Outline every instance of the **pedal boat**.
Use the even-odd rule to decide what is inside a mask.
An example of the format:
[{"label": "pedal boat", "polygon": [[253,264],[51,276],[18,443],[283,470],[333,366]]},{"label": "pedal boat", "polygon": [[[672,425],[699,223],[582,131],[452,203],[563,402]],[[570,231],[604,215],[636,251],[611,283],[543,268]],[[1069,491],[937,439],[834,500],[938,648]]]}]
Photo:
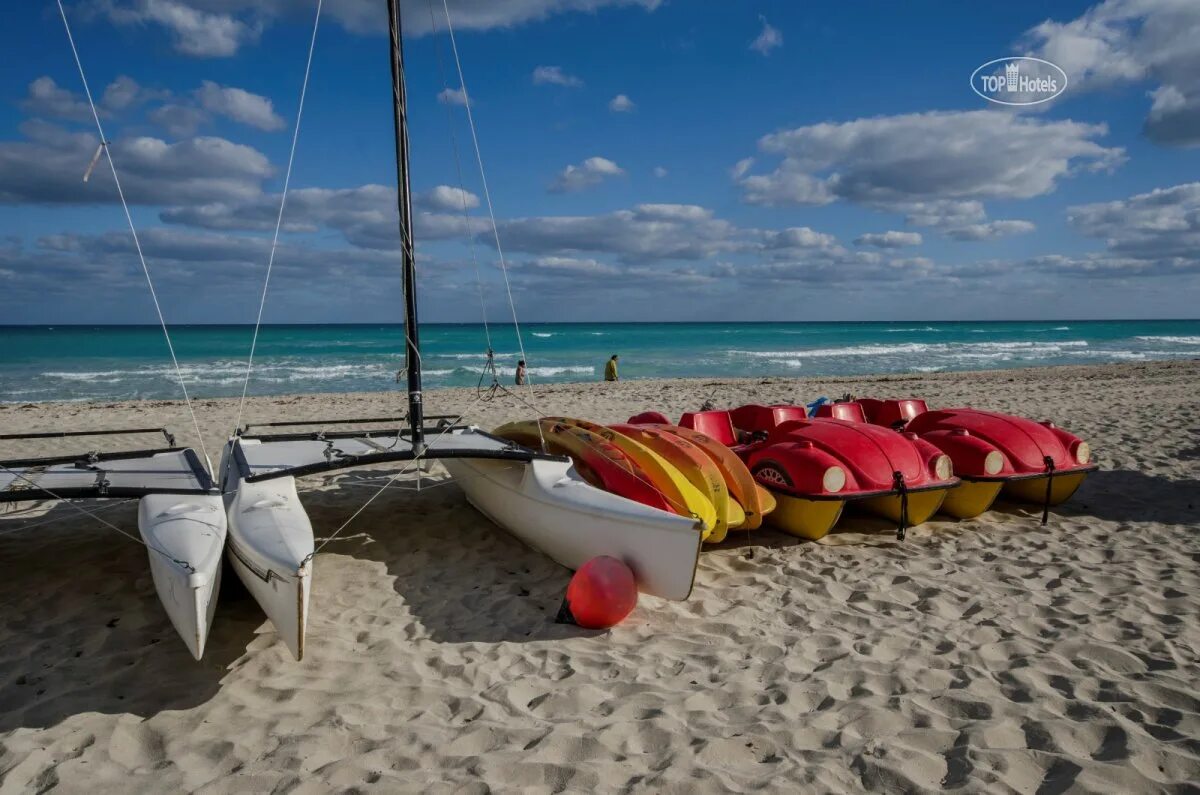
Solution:
[{"label": "pedal boat", "polygon": [[[965,482],[945,500],[942,511],[957,518],[971,518],[987,510],[999,495],[1015,501],[1043,506],[1043,522],[1050,507],[1061,504],[1073,496],[1089,474],[1099,467],[1091,461],[1091,449],[1087,442],[1047,421],[1038,421],[1002,413],[969,408],[928,409],[925,401],[918,399],[881,400],[860,398],[857,403],[866,422],[916,434],[951,457],[956,472]],[[835,411],[845,403],[817,409]]]},{"label": "pedal boat", "polygon": [[896,523],[901,539],[908,528],[925,522],[937,511],[949,490],[958,485],[950,458],[932,445],[910,434],[898,434],[869,425],[833,419],[809,419],[801,407],[751,405],[727,411],[709,411],[684,414],[679,425],[707,434],[727,444],[746,463],[757,482],[772,492],[778,505],[767,521],[792,535],[812,540],[823,538],[836,525],[848,503]]}]

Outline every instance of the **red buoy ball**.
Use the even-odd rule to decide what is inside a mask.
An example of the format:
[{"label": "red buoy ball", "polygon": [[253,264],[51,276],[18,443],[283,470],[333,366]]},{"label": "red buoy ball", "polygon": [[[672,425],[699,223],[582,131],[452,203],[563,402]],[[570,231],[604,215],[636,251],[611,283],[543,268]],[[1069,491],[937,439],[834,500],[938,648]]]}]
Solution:
[{"label": "red buoy ball", "polygon": [[588,561],[578,569],[571,579],[566,592],[565,605],[575,623],[582,627],[590,629],[605,629],[616,625],[631,613],[637,602],[637,585],[633,572],[625,563],[611,556],[599,556]]}]

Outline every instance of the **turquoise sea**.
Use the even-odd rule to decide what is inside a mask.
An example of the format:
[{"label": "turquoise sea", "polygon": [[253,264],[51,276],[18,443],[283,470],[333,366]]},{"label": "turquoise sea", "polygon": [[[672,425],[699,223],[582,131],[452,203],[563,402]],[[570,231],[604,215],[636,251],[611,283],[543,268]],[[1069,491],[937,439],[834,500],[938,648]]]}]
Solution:
[{"label": "turquoise sea", "polygon": [[[1200,358],[1200,320],[1154,321],[914,322],[525,324],[521,328],[533,382],[597,381],[610,354],[619,353],[622,378],[750,376],[802,376],[918,372]],[[160,329],[155,326],[0,326],[0,402],[180,397],[180,392]],[[250,395],[399,389],[393,377],[403,363],[403,328],[398,325],[277,325],[263,327],[249,388]],[[252,330],[251,326],[173,326],[172,336],[191,395],[200,397],[240,395]],[[488,349],[482,326],[476,324],[432,324],[421,327],[426,388],[475,385]],[[491,326],[492,343],[502,376],[510,380],[520,349],[512,326]]]}]

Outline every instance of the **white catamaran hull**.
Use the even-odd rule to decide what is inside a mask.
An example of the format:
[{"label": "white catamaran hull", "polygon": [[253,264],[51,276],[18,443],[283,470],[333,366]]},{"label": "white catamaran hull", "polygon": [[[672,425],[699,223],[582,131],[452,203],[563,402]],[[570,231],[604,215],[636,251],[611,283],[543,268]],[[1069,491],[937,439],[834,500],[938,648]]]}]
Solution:
[{"label": "white catamaran hull", "polygon": [[621,560],[631,567],[641,591],[672,600],[684,600],[691,594],[701,543],[701,529],[694,520],[661,511],[595,488],[583,480],[570,463],[539,459],[527,463],[492,459],[446,458],[441,461],[475,507],[502,528],[567,568],[577,569],[594,556],[607,555]]},{"label": "white catamaran hull", "polygon": [[[303,658],[310,593],[314,539],[311,523],[298,497],[294,478],[289,476],[253,483],[239,477],[237,467],[224,460],[221,471],[226,474],[225,499],[229,525],[228,556],[231,566],[275,627],[278,634],[298,661]],[[230,457],[233,445],[257,445],[254,440],[234,440],[226,447],[225,458]]]},{"label": "white catamaran hull", "polygon": [[151,574],[159,597],[171,622],[195,659],[201,659],[208,638],[219,592],[221,573],[221,560],[227,533],[226,515],[220,495],[186,495],[152,494],[140,499],[138,525],[143,541],[147,544]]}]

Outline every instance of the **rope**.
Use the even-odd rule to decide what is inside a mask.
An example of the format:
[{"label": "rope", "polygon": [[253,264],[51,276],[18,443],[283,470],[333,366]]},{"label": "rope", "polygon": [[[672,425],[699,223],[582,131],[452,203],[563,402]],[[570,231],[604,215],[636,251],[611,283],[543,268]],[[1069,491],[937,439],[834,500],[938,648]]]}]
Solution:
[{"label": "rope", "polygon": [[[520,353],[520,358],[528,363],[529,359],[526,353],[512,292],[511,284],[497,226],[493,204],[490,194],[477,133],[466,85],[447,0],[442,0],[449,37],[460,84],[466,98],[465,108],[471,134],[474,151],[479,169],[482,187],[492,228],[500,266],[503,276],[507,299],[509,304]],[[532,403],[534,395],[532,381],[527,372],[526,383]],[[539,422],[538,430],[543,452],[546,452],[546,441]]]},{"label": "rope", "polygon": [[100,147],[104,152],[114,180],[114,184],[122,205],[135,247],[164,336],[195,432],[206,460],[210,460],[205,445],[169,332],[143,252],[140,242],[118,175],[108,142],[105,135],[70,27],[62,0],[57,0],[57,4],[97,130],[100,138]]},{"label": "rope", "polygon": [[1043,526],[1047,524],[1052,495],[1052,485],[1055,474],[1055,464],[1054,459],[1047,454],[1044,458],[1044,463],[1046,467],[1047,477],[1046,489],[1041,522]]},{"label": "rope", "polygon": [[306,94],[311,70],[323,0],[318,0],[302,86],[298,106],[289,156],[276,223],[252,339],[241,397],[239,401],[234,430],[240,427],[250,380],[252,367],[266,302],[270,280],[279,239],[294,162]]},{"label": "rope", "polygon": [[467,408],[434,437],[432,441],[399,471],[393,475],[382,485],[348,518],[328,537],[305,558],[301,565],[307,564],[326,546],[331,542],[344,530],[372,503],[400,477],[410,472],[414,465],[418,467],[440,438],[452,431],[454,426],[465,417],[467,412],[474,404],[473,401]]},{"label": "rope", "polygon": [[[30,522],[11,529],[0,531],[0,537],[46,525],[53,524],[64,520],[60,517],[51,517],[38,521]],[[130,502],[136,502],[139,498],[129,498],[120,500],[107,502],[94,510],[93,515],[102,511],[107,511]]]},{"label": "rope", "polygon": [[905,540],[907,528],[909,523],[908,508],[908,491],[904,476],[900,470],[893,473],[894,483],[894,487],[900,498],[900,519],[897,531],[897,539],[901,541]]},{"label": "rope", "polygon": [[102,524],[124,536],[158,553],[169,560],[194,573],[196,569],[187,561],[175,558],[166,552],[129,533],[117,526],[48,489],[21,473],[1,464],[0,468],[32,486],[42,493],[47,494],[54,499],[66,504],[74,510]]}]

